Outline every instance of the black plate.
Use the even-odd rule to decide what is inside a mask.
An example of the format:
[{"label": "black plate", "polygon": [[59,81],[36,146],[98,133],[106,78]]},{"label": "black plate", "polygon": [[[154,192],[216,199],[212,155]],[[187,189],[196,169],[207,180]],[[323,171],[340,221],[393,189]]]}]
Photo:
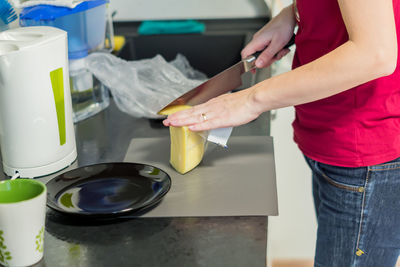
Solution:
[{"label": "black plate", "polygon": [[153,166],[136,163],[105,163],[82,167],[66,172],[54,178],[47,183],[47,205],[51,208],[64,214],[77,215],[86,217],[99,218],[117,217],[129,213],[139,212],[147,209],[158,203],[169,190],[171,186],[171,180],[168,174],[162,170]]}]

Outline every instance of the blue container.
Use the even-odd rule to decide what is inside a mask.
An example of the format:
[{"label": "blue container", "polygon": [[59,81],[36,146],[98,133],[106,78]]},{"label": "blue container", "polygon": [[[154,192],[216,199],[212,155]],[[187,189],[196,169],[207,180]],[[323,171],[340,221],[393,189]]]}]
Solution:
[{"label": "blue container", "polygon": [[20,16],[20,24],[22,27],[27,26],[51,26],[59,28],[66,31],[68,34],[68,41],[69,59],[76,59],[86,57],[90,51],[100,46],[104,43],[106,26],[106,6],[107,0],[90,0],[82,3],[73,8],[61,7],[46,5],[39,5],[22,9]]}]

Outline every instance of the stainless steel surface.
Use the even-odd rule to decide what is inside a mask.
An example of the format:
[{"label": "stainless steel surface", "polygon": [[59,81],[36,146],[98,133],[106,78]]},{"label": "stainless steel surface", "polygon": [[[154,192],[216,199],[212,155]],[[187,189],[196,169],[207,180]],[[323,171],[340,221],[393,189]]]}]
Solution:
[{"label": "stainless steel surface", "polygon": [[191,90],[176,99],[164,107],[163,109],[169,106],[186,104],[192,106],[196,105],[201,104],[213,98],[236,89],[242,85],[242,74],[243,74],[255,68],[255,64],[256,56],[251,56],[247,58],[240,61],[240,62],[225,70]]},{"label": "stainless steel surface", "polygon": [[212,150],[206,153],[201,163],[193,170],[183,175],[176,172],[169,164],[169,150],[170,142],[168,137],[160,138],[134,138],[129,147],[124,161],[149,164],[160,168],[170,175],[172,182],[171,189],[158,206],[146,213],[142,217],[194,217],[227,216],[269,216],[278,214],[275,174],[275,168],[272,137],[264,136],[238,136],[230,138],[227,149],[214,145]]}]

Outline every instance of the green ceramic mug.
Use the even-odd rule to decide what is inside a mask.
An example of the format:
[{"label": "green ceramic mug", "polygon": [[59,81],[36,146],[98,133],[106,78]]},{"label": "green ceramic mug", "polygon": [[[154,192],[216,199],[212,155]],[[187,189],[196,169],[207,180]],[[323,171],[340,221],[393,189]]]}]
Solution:
[{"label": "green ceramic mug", "polygon": [[46,210],[46,186],[42,183],[36,180],[30,179],[16,179],[10,180],[0,181],[0,264],[7,266],[27,266],[32,265],[40,261],[43,257],[43,249],[44,233]]}]

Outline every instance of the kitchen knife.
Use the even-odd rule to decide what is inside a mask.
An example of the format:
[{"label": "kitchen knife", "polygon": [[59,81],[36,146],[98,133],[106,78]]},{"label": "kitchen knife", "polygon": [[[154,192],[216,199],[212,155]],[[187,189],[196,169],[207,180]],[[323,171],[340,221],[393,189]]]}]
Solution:
[{"label": "kitchen knife", "polygon": [[[256,52],[256,53],[242,60],[238,63],[220,73],[208,80],[191,90],[182,95],[170,103],[163,108],[164,109],[170,106],[177,105],[183,105],[183,104],[192,106],[200,104],[205,102],[213,98],[233,90],[237,88],[242,85],[241,75],[255,68],[255,63],[258,56],[263,52]],[[284,48],[288,48],[295,43],[295,35],[293,35],[291,39],[288,43]]]}]

